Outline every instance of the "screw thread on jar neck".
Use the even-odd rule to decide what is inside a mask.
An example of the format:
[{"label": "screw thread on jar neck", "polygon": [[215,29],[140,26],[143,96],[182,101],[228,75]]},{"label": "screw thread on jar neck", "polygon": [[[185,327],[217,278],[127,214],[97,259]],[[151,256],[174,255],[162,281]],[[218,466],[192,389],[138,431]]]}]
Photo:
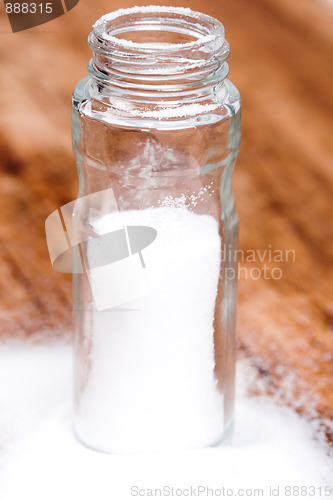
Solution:
[{"label": "screw thread on jar neck", "polygon": [[228,67],[226,60],[229,54],[229,46],[224,36],[224,27],[220,22],[209,16],[183,8],[151,6],[124,9],[108,14],[96,22],[87,41],[94,54],[87,68],[99,93],[132,99],[145,100],[173,100],[180,98],[189,100],[206,96],[217,85],[222,84],[228,73]]}]

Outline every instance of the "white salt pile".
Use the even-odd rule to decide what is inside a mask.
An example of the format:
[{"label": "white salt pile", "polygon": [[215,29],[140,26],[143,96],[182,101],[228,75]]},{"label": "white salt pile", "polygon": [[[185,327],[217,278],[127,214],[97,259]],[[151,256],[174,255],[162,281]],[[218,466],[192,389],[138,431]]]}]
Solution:
[{"label": "white salt pile", "polygon": [[[195,214],[184,207],[161,206],[140,211],[129,211],[110,214],[95,221],[94,229],[99,235],[128,226],[148,226],[157,230],[156,240],[142,251],[149,285],[144,296],[112,309],[92,312],[90,371],[81,399],[76,426],[77,433],[84,442],[95,449],[118,453],[201,447],[218,442],[223,434],[223,396],[218,389],[214,375],[214,337],[213,321],[219,275],[221,243],[217,222],[212,216]],[[101,296],[108,296],[112,288],[124,285],[109,278],[107,267],[91,271],[90,280],[93,289],[98,289]],[[138,282],[137,276],[133,277],[133,265],[124,270],[126,258],[118,264],[122,266],[121,280],[130,288],[132,281]],[[137,253],[133,258],[142,270],[140,258]],[[116,264],[110,264],[111,273]]]},{"label": "white salt pile", "polygon": [[[43,345],[31,346],[23,343],[19,345],[1,345],[0,350],[0,398],[1,402],[0,425],[1,446],[0,495],[1,500],[89,500],[93,499],[104,500],[131,500],[139,488],[149,493],[148,489],[174,488],[174,497],[189,498],[186,489],[201,486],[222,491],[225,487],[224,497],[234,498],[238,496],[271,498],[270,487],[279,489],[278,499],[303,498],[332,498],[332,494],[324,495],[332,486],[333,459],[328,457],[325,448],[312,440],[312,427],[290,410],[283,410],[267,399],[248,399],[244,394],[249,378],[242,365],[238,367],[238,388],[236,402],[236,426],[233,440],[221,447],[173,453],[120,456],[97,453],[82,446],[74,438],[71,426],[72,372],[70,345]],[[309,496],[290,494],[290,486],[307,486]],[[204,492],[197,498],[215,498]],[[255,494],[255,489],[263,489],[262,493]],[[157,494],[152,498],[164,498]],[[246,494],[241,489],[248,490]]]}]

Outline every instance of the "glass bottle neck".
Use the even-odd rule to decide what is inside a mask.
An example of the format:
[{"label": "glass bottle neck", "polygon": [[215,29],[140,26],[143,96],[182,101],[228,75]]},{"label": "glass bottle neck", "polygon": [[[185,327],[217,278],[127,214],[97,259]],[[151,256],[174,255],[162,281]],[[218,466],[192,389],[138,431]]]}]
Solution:
[{"label": "glass bottle neck", "polygon": [[221,87],[228,73],[228,66],[226,60],[229,54],[229,46],[224,37],[224,29],[222,24],[214,18],[185,8],[152,6],[123,9],[102,17],[94,26],[87,42],[94,53],[88,67],[92,80],[92,92],[97,99],[109,98],[129,100],[148,103],[166,102],[194,102],[204,100],[217,88]]}]

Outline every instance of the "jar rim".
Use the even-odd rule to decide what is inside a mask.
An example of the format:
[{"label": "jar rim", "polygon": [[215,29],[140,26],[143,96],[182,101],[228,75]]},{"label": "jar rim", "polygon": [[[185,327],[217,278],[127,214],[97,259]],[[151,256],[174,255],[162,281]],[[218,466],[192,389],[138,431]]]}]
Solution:
[{"label": "jar rim", "polygon": [[[225,42],[224,26],[220,21],[206,14],[183,7],[149,5],[151,6],[139,6],[116,10],[101,17],[93,26],[93,32],[96,38],[100,41],[110,45],[110,50],[113,46],[121,50],[152,51],[164,52],[188,50],[202,48],[208,44],[212,44],[217,48],[222,47]],[[112,34],[112,23],[124,17],[138,14],[161,14],[166,19],[168,19],[167,14],[181,16],[189,21],[192,19],[196,22],[196,27],[200,26],[202,30],[201,34],[196,30],[198,38],[190,42],[170,43],[146,42],[136,42],[118,37]],[[123,22],[131,28],[131,22]],[[206,24],[206,33],[203,31]]]}]

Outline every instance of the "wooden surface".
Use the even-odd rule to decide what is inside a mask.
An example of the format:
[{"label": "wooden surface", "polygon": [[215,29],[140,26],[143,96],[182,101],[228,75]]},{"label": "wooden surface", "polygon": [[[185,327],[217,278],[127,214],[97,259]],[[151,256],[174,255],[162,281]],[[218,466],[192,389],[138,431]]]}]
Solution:
[{"label": "wooden surface", "polygon": [[[235,195],[240,218],[240,246],[242,250],[295,249],[295,261],[276,264],[283,272],[282,279],[241,279],[239,286],[238,338],[240,356],[245,356],[256,367],[264,389],[311,418],[319,416],[325,433],[333,440],[333,219],[332,199],[333,187],[333,143],[332,139],[333,97],[333,3],[323,0],[221,0],[206,0],[177,3],[218,17],[224,24],[231,47],[230,78],[240,90],[243,100],[242,146],[234,177]],[[76,197],[77,181],[75,164],[71,148],[70,127],[71,92],[78,80],[85,76],[90,53],[85,41],[92,23],[106,11],[139,3],[99,0],[80,0],[79,5],[68,14],[41,27],[13,35],[2,8],[0,14],[0,59],[2,68],[0,82],[0,160],[1,164],[0,231],[1,298],[0,329],[2,335],[63,335],[70,330],[71,312],[71,286],[69,278],[51,270],[44,234],[44,219],[55,209]],[[264,263],[241,263],[248,271]]]}]

